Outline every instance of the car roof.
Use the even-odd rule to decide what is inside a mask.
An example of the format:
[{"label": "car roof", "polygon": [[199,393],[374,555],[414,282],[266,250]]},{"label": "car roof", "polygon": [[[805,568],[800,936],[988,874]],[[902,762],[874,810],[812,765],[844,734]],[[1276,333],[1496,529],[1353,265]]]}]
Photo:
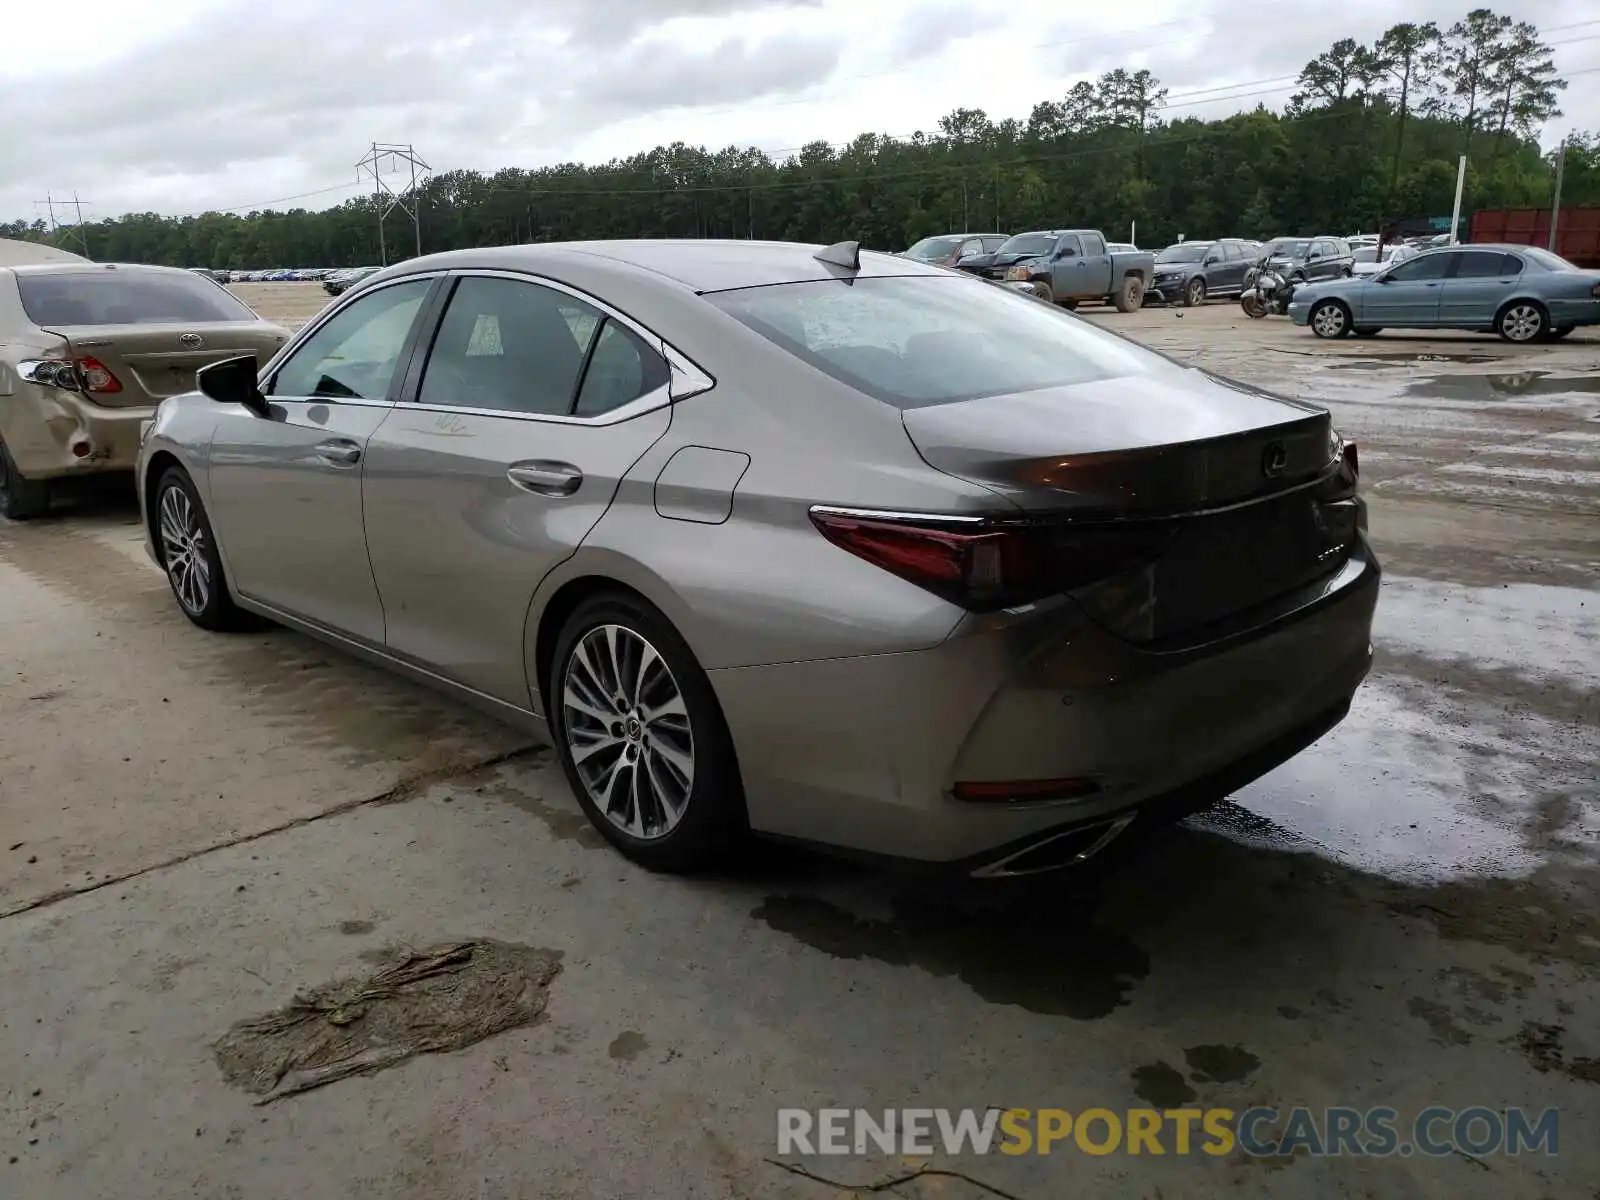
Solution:
[{"label": "car roof", "polygon": [[34,263],[17,265],[10,268],[18,275],[88,275],[114,271],[119,272],[156,273],[174,275],[190,275],[195,269],[177,268],[144,264],[95,263],[85,259],[74,261]]},{"label": "car roof", "polygon": [[0,267],[13,267],[44,263],[88,264],[90,260],[72,252],[45,244],[19,240],[0,238]]},{"label": "car roof", "polygon": [[549,243],[451,251],[412,259],[369,277],[374,281],[420,272],[447,269],[505,269],[544,273],[582,265],[583,260],[601,259],[669,279],[696,293],[852,276],[948,276],[945,270],[891,254],[861,250],[858,273],[820,262],[814,256],[825,247],[811,244],[724,239],[641,239],[631,240]]}]

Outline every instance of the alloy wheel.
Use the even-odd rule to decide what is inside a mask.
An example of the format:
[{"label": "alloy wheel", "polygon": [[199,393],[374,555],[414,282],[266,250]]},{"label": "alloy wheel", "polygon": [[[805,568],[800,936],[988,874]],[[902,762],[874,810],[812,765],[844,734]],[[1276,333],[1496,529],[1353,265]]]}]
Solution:
[{"label": "alloy wheel", "polygon": [[1313,330],[1322,337],[1339,337],[1344,330],[1346,319],[1343,309],[1336,304],[1328,303],[1318,308],[1312,316]]},{"label": "alloy wheel", "polygon": [[206,553],[206,535],[196,507],[182,487],[170,485],[161,492],[158,517],[164,563],[175,594],[187,612],[197,615],[205,610],[210,600],[212,587],[211,570]]},{"label": "alloy wheel", "polygon": [[1539,310],[1528,304],[1519,304],[1508,310],[1502,319],[1501,326],[1508,340],[1515,342],[1524,342],[1532,340],[1539,335],[1543,327],[1543,317]]},{"label": "alloy wheel", "polygon": [[694,738],[683,694],[665,659],[645,637],[627,626],[606,623],[589,630],[573,647],[563,670],[561,699],[567,747],[573,764],[593,804],[616,828],[640,840],[656,840],[674,831],[685,814],[694,785],[695,767]]}]

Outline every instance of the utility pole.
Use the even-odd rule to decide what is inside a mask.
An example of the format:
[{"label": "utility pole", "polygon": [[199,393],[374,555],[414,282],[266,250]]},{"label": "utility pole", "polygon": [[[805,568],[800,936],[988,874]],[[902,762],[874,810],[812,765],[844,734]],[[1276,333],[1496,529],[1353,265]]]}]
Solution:
[{"label": "utility pole", "polygon": [[1002,232],[1000,199],[1001,187],[1001,172],[999,166],[995,168],[995,233]]},{"label": "utility pole", "polygon": [[1468,157],[1463,154],[1459,158],[1458,175],[1450,233],[1450,246],[1459,244],[1458,234]]},{"label": "utility pole", "polygon": [[1566,139],[1562,138],[1557,153],[1556,172],[1547,249],[1552,253],[1557,253],[1558,238],[1557,233],[1563,183],[1566,151]]},{"label": "utility pole", "polygon": [[[416,256],[420,256],[422,251],[418,189],[431,172],[431,167],[417,155],[414,145],[372,142],[368,154],[356,164],[358,182],[370,173],[374,186],[374,206],[377,211],[380,258],[380,266],[388,266],[384,221],[397,207],[411,219],[414,227]],[[399,189],[390,186],[384,175],[385,167],[391,167],[406,180]]]}]

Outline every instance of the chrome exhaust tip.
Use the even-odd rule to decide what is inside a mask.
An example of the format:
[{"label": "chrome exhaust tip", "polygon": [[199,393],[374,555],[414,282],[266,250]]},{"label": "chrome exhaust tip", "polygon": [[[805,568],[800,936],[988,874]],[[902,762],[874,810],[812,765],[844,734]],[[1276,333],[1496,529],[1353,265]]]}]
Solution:
[{"label": "chrome exhaust tip", "polygon": [[969,877],[977,879],[1016,878],[1079,867],[1101,854],[1134,823],[1138,814],[1136,810],[1122,814],[1111,820],[1071,829],[1044,838],[1006,856],[972,871]]}]

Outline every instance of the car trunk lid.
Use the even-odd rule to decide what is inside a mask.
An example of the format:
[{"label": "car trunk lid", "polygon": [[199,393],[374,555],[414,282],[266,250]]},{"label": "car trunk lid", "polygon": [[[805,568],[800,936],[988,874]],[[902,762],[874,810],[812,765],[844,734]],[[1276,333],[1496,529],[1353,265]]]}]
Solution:
[{"label": "car trunk lid", "polygon": [[1319,485],[1336,467],[1336,443],[1327,411],[1174,367],[1174,376],[1140,375],[904,410],[905,428],[922,457],[933,467],[990,489],[1045,525],[1083,530],[1117,529],[1119,538],[1143,530],[1150,548],[1134,565],[1072,592],[1092,618],[1128,639],[1146,644],[1183,639],[1337,569],[1356,537],[1354,500],[1347,510],[1328,510],[1330,492]]},{"label": "car trunk lid", "polygon": [[[281,348],[288,336],[285,330],[260,320],[190,325],[154,325],[150,324],[58,326],[45,330],[67,340],[69,357],[79,360],[80,374],[91,383],[84,394],[96,403],[106,407],[152,407],[166,397],[194,390],[197,369],[212,363],[251,353],[264,363]],[[116,388],[94,387],[94,364],[99,364],[117,384]]]}]

